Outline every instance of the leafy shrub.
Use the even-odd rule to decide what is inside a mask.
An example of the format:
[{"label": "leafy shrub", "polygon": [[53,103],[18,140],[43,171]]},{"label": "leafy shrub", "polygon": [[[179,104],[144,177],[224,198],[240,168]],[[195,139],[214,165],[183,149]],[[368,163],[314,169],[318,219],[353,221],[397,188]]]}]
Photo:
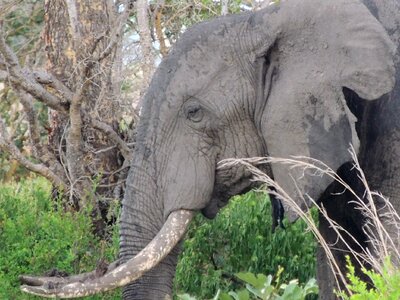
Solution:
[{"label": "leafy shrub", "polygon": [[386,259],[383,266],[382,274],[376,273],[375,271],[363,269],[362,271],[369,277],[374,287],[373,288],[369,288],[366,282],[362,281],[359,277],[356,276],[354,267],[351,263],[349,257],[347,257],[348,277],[350,284],[348,287],[353,293],[350,297],[345,292],[336,293],[345,300],[373,300],[377,299],[396,300],[400,299],[400,269],[394,267],[389,258]]},{"label": "leafy shrub", "polygon": [[240,286],[238,281],[234,274],[245,271],[254,273],[275,274],[281,265],[285,271],[281,275],[282,280],[287,282],[294,278],[298,278],[300,283],[304,283],[315,276],[315,266],[316,262],[315,255],[316,243],[311,233],[307,232],[305,222],[299,221],[293,224],[289,224],[285,221],[286,230],[277,229],[275,233],[272,233],[271,207],[269,199],[264,193],[256,192],[251,192],[243,196],[234,197],[228,206],[219,213],[215,220],[209,221],[201,216],[197,216],[193,225],[189,231],[183,246],[183,251],[178,264],[175,282],[175,289],[177,293],[186,292],[201,299],[208,299],[213,297],[218,289],[225,290],[233,290]]},{"label": "leafy shrub", "polygon": [[[235,274],[239,279],[246,283],[246,289],[242,289],[238,291],[231,291],[227,293],[218,291],[212,300],[248,300],[251,298],[265,300],[304,300],[309,295],[314,295],[318,294],[318,287],[315,279],[310,279],[304,286],[300,286],[297,280],[291,280],[288,284],[280,283],[280,276],[284,268],[280,268],[274,281],[271,275],[266,276],[262,274],[255,275],[255,274],[249,272]],[[178,298],[184,300],[195,300],[197,299],[187,294],[179,295]]]},{"label": "leafy shrub", "polygon": [[[91,222],[89,209],[81,213],[64,212],[55,208],[54,203],[50,198],[50,186],[44,179],[35,179],[21,182],[17,184],[10,184],[0,187],[0,299],[39,299],[39,298],[20,292],[18,276],[22,274],[42,274],[53,268],[71,273],[90,271],[96,265],[100,258],[105,257],[110,260],[116,257],[118,239],[116,227],[111,241],[100,240],[91,234]],[[86,299],[119,299],[118,292],[92,297]]]},{"label": "leafy shrub", "polygon": [[[212,297],[218,289],[233,290],[241,286],[241,282],[234,274],[241,271],[249,271],[255,273],[274,274],[280,265],[286,270],[281,275],[282,280],[287,282],[293,278],[299,278],[300,284],[315,276],[315,241],[307,231],[304,223],[286,224],[287,230],[278,229],[274,235],[271,231],[270,202],[264,194],[251,192],[243,196],[235,197],[214,221],[205,220],[202,216],[198,216],[188,234],[177,270],[175,289],[195,295],[202,299]],[[89,271],[95,266],[100,258],[105,257],[110,261],[118,255],[118,226],[112,227],[113,235],[112,241],[100,240],[91,234],[90,208],[81,213],[64,212],[56,207],[50,196],[50,185],[43,179],[24,180],[17,184],[9,184],[0,186],[0,299],[38,299],[20,292],[18,276],[22,274],[43,274],[54,267],[72,274]],[[119,293],[115,292],[85,299],[120,299]]]}]

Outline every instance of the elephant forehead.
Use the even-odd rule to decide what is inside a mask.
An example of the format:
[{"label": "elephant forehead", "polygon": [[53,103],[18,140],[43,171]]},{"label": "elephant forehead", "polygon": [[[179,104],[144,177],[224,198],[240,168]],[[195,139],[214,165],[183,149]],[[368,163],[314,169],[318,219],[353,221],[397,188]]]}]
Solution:
[{"label": "elephant forehead", "polygon": [[211,55],[201,46],[192,48],[189,52],[182,54],[179,60],[178,66],[176,71],[172,76],[170,84],[167,89],[167,93],[178,93],[184,96],[186,95],[193,96],[208,88],[213,79],[226,70],[229,67],[216,55]]}]

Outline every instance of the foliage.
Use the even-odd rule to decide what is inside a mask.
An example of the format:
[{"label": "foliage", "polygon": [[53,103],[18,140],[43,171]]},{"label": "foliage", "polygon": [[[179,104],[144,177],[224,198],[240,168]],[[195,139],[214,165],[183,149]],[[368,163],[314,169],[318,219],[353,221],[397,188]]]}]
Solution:
[{"label": "foliage", "polygon": [[5,3],[1,3],[3,9],[0,13],[0,17],[3,17],[5,21],[5,31],[7,34],[7,42],[17,51],[18,55],[21,59],[25,59],[22,54],[29,55],[38,41],[44,19],[44,15],[43,0],[29,0],[21,5],[16,5],[10,1],[5,0]]},{"label": "foliage", "polygon": [[[283,271],[283,268],[279,268],[274,285],[273,283],[273,279],[271,275],[266,276],[262,274],[255,275],[251,273],[238,273],[237,277],[246,283],[246,289],[258,299],[269,300],[267,299],[292,300],[303,300],[307,295],[314,294],[318,294],[318,287],[315,279],[311,279],[306,283],[304,287],[299,286],[298,280],[292,280],[287,284],[280,284],[280,276]],[[229,295],[233,297],[236,300],[242,300],[249,299],[249,296],[246,298],[240,295],[246,295],[246,292],[240,291],[237,293],[231,292],[223,298],[220,298],[224,300],[233,299]]]},{"label": "foliage", "polygon": [[[184,30],[197,23],[217,17],[221,15],[221,1],[205,0],[184,1],[178,0],[166,0],[162,9],[163,13],[163,23],[166,37],[169,39],[171,43],[175,42]],[[228,7],[229,13],[238,13],[242,10],[240,8],[243,2],[244,1],[239,0],[228,1]]]},{"label": "foliage", "polygon": [[[307,295],[318,294],[318,287],[315,279],[311,279],[303,286],[299,286],[298,280],[291,280],[288,284],[280,283],[280,275],[282,274],[283,268],[279,268],[275,281],[271,275],[266,276],[262,274],[255,275],[255,274],[249,272],[236,274],[236,277],[246,283],[246,289],[242,289],[238,291],[231,291],[227,293],[218,291],[213,299],[218,300],[248,300],[251,298],[266,300],[302,300],[306,299]],[[192,297],[187,294],[177,296],[179,299],[188,300],[195,300],[196,298]]]},{"label": "foliage", "polygon": [[[100,240],[91,233],[90,209],[77,213],[65,212],[57,207],[50,198],[50,185],[44,179],[25,180],[17,184],[9,184],[0,186],[0,299],[35,299],[37,298],[20,292],[18,276],[22,274],[42,274],[53,268],[71,273],[77,273],[91,270],[103,256],[111,262],[117,255],[118,235],[116,226],[109,241]],[[119,299],[118,292],[92,297],[86,299]]]},{"label": "foliage", "polygon": [[[41,53],[42,42],[40,35],[44,19],[44,15],[43,0],[35,0],[19,1],[18,5],[13,0],[3,0],[0,6],[0,19],[4,20],[4,31],[7,42],[14,51],[21,63],[28,63],[29,60],[36,67],[41,64],[44,59],[44,53]],[[18,148],[26,157],[30,157],[31,151],[29,143],[28,124],[26,120],[22,106],[19,102],[19,97],[9,85],[0,81],[0,116],[4,121],[15,144]],[[28,175],[29,171],[23,168],[5,151],[0,151],[0,180],[8,181]],[[36,102],[34,105],[39,122],[44,126],[47,119],[47,109],[41,102]],[[42,130],[41,135],[44,141],[46,136],[46,132]]]},{"label": "foliage", "polygon": [[[235,197],[214,221],[207,221],[199,215],[194,226],[190,229],[178,267],[175,285],[177,291],[183,291],[195,295],[201,299],[212,297],[218,289],[229,290],[237,289],[242,285],[235,273],[248,270],[254,273],[275,273],[281,264],[286,272],[279,271],[279,282],[288,281],[293,278],[299,278],[300,283],[304,283],[310,278],[315,276],[315,243],[312,237],[306,232],[304,224],[299,222],[292,225],[286,223],[287,230],[278,229],[275,234],[271,234],[270,206],[268,198],[263,193],[251,192],[246,195]],[[50,185],[43,179],[29,179],[16,184],[8,184],[0,187],[0,269],[0,299],[33,299],[19,291],[18,276],[22,274],[42,274],[54,267],[72,274],[91,270],[103,256],[110,261],[118,255],[118,227],[111,228],[112,236],[108,241],[100,240],[93,235],[89,208],[79,213],[66,212],[58,208],[50,198]],[[109,293],[102,296],[92,297],[88,299],[119,299],[118,293]],[[287,285],[292,288],[294,281]]]},{"label": "foliage", "polygon": [[355,273],[355,269],[351,262],[349,257],[347,257],[348,277],[350,284],[348,287],[353,294],[350,296],[343,292],[336,293],[345,300],[371,300],[380,299],[395,300],[400,299],[400,269],[396,268],[391,262],[390,258],[386,258],[383,265],[383,269],[381,274],[372,270],[362,269],[363,273],[368,276],[374,288],[370,288],[367,283],[361,280]]},{"label": "foliage", "polygon": [[290,225],[285,221],[286,230],[278,229],[272,234],[271,210],[269,198],[263,193],[251,192],[243,196],[234,197],[226,208],[222,210],[215,220],[209,222],[199,215],[188,233],[183,246],[183,252],[177,267],[175,286],[176,291],[183,291],[202,299],[211,298],[218,289],[225,290],[232,290],[238,288],[238,281],[234,274],[245,270],[254,273],[275,274],[280,265],[286,270],[280,275],[282,280],[286,282],[297,277],[301,283],[305,283],[309,278],[315,277],[315,253],[316,243],[311,233],[307,232],[306,226],[302,220]]}]

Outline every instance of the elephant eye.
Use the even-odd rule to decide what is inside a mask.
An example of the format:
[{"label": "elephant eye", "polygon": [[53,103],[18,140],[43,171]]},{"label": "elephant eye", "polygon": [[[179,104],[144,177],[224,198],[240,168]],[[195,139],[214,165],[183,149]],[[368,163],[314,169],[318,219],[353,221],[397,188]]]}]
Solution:
[{"label": "elephant eye", "polygon": [[201,121],[203,118],[204,113],[200,105],[191,105],[186,108],[186,118],[196,123]]}]

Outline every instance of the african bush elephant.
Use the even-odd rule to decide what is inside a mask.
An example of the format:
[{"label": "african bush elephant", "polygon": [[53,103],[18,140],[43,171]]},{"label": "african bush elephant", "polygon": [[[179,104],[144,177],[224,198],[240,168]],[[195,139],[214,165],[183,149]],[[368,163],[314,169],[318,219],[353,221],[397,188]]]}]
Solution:
[{"label": "african bush elephant", "polygon": [[[145,97],[133,161],[127,183],[121,218],[120,265],[110,270],[102,277],[93,279],[93,274],[80,275],[66,279],[61,284],[55,279],[25,277],[24,281],[32,286],[24,286],[23,290],[36,294],[69,297],[89,294],[127,284],[123,291],[124,299],[164,299],[170,296],[179,247],[175,245],[181,238],[194,212],[201,211],[208,217],[213,217],[231,196],[251,189],[250,173],[239,167],[221,171],[216,169],[217,163],[224,158],[263,156],[289,157],[293,155],[309,156],[324,162],[335,170],[352,159],[348,151],[349,143],[359,150],[361,138],[361,155],[373,143],[391,142],[394,137],[383,129],[376,130],[379,135],[384,131],[383,141],[365,140],[357,133],[358,123],[344,96],[343,89],[365,100],[355,100],[352,106],[369,107],[370,100],[377,99],[391,91],[394,85],[394,45],[379,22],[373,17],[366,7],[356,0],[291,0],[272,5],[260,11],[224,17],[194,26],[184,34],[158,68]],[[304,176],[294,185],[291,178],[298,178],[300,174],[284,165],[271,165],[271,176],[297,200],[297,191],[317,200],[331,182],[329,178],[322,176]],[[391,166],[393,158],[399,166],[399,144],[387,161]],[[399,129],[397,118],[392,116],[384,121],[390,126],[396,121]],[[285,207],[287,215],[292,219],[297,218],[289,207]],[[391,180],[376,182],[389,187]],[[398,184],[390,187],[384,192],[399,189]],[[374,161],[375,157],[365,158],[366,164]],[[382,103],[395,102],[385,96]],[[54,282],[42,286],[48,279]],[[386,109],[377,104],[384,114]],[[368,120],[368,126],[374,126],[372,121]],[[152,269],[137,279],[147,269]],[[400,107],[397,100],[397,112]]]},{"label": "african bush elephant", "polygon": [[[396,0],[362,0],[370,11],[380,22],[384,27],[395,45],[395,76],[396,82],[393,90],[389,93],[382,96],[376,101],[367,101],[361,96],[349,90],[344,91],[348,106],[357,119],[356,128],[360,141],[360,148],[358,159],[367,179],[371,190],[378,191],[389,198],[396,211],[400,214],[400,72],[400,1]],[[328,212],[329,216],[345,229],[353,236],[357,238],[362,247],[368,247],[367,238],[362,229],[364,218],[359,211],[354,209],[354,204],[348,202],[355,199],[347,192],[338,196],[333,197],[329,195],[321,200]],[[335,281],[331,272],[327,269],[326,258],[323,251],[319,248],[318,259],[318,278],[320,289],[320,300],[326,300],[335,299],[332,292]],[[332,230],[326,220],[320,216],[320,230],[326,241],[332,244],[336,250],[334,254],[336,259],[341,265],[341,269],[345,269],[345,256],[347,248],[344,244],[338,241],[336,233]],[[357,174],[346,168],[343,175],[353,187],[359,185]],[[392,232],[392,236],[398,236],[397,229],[389,225],[387,229]],[[354,248],[358,248],[349,237],[346,241]],[[342,188],[337,186],[338,190],[342,193]],[[359,193],[363,193],[362,186]],[[399,249],[400,241],[397,241]]]}]

